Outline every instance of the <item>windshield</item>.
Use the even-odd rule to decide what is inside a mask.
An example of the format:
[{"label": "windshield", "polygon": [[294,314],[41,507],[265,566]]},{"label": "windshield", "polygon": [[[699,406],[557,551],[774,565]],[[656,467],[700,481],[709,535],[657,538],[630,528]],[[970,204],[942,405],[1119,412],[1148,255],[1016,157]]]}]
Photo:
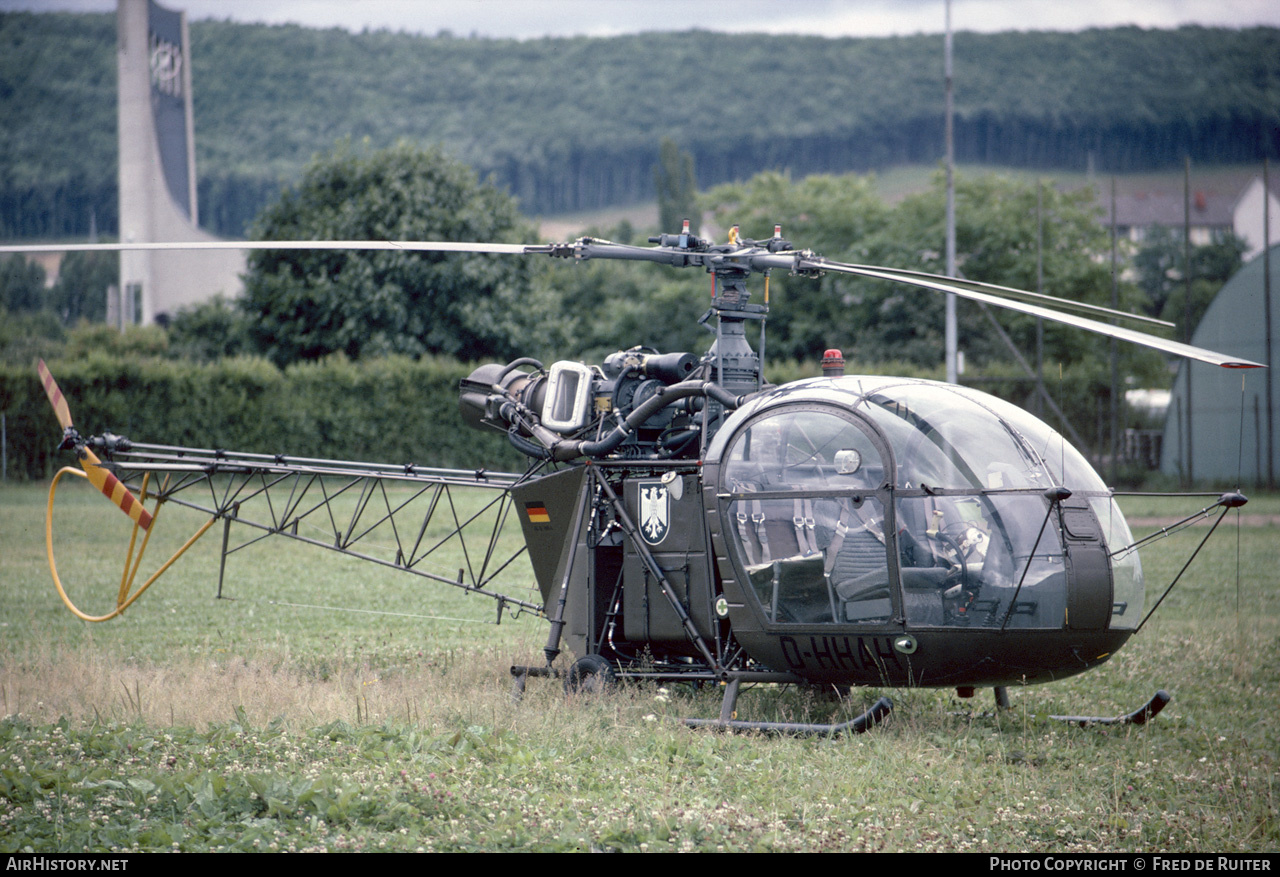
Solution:
[{"label": "windshield", "polygon": [[1016,426],[966,394],[944,386],[927,384],[905,384],[884,388],[865,397],[865,409],[888,436],[898,463],[896,486],[907,489],[920,487],[996,489],[1005,488],[1047,488],[1053,485],[1044,460]]}]

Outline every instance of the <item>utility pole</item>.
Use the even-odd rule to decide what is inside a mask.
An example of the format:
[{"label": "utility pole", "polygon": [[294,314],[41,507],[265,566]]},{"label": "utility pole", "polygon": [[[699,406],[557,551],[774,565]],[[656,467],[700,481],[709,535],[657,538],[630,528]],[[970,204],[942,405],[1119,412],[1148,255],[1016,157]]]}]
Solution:
[{"label": "utility pole", "polygon": [[1263,174],[1263,222],[1264,322],[1266,365],[1266,376],[1267,464],[1266,486],[1270,491],[1275,489],[1274,457],[1275,453],[1273,412],[1274,402],[1273,374],[1271,285],[1270,256],[1271,245],[1270,224],[1270,208],[1269,158],[1264,157]]},{"label": "utility pole", "polygon": [[[1184,326],[1184,342],[1190,345],[1192,338],[1192,280],[1192,260],[1190,226],[1191,197],[1190,186],[1190,158],[1188,154],[1185,158],[1184,187]],[[1194,483],[1194,472],[1192,430],[1193,426],[1192,417],[1193,402],[1192,391],[1192,377],[1193,361],[1185,360],[1187,405],[1185,426],[1186,432],[1186,486],[1191,487]]]},{"label": "utility pole", "polygon": [[[946,0],[945,11],[944,67],[945,89],[946,206],[946,274],[950,277],[956,277],[956,237],[954,165],[952,50],[951,0]],[[958,382],[958,336],[955,294],[947,293],[945,304],[945,340],[946,382],[954,384]]]},{"label": "utility pole", "polygon": [[[1036,219],[1037,227],[1037,273],[1036,292],[1044,294],[1043,260],[1043,180],[1037,179]],[[1042,398],[1045,394],[1043,379],[1043,319],[1037,316],[1036,321],[1036,388],[1034,412],[1038,418],[1043,414]]]},{"label": "utility pole", "polygon": [[[1118,368],[1118,348],[1116,339],[1112,338],[1109,343],[1110,375],[1111,386],[1110,393],[1110,458],[1109,475],[1110,483],[1114,485],[1118,474],[1117,459],[1119,455],[1119,399],[1120,391]],[[1111,306],[1113,310],[1119,310],[1118,289],[1118,237],[1116,199],[1116,179],[1113,175],[1111,182]],[[1113,318],[1112,324],[1119,322]]]}]

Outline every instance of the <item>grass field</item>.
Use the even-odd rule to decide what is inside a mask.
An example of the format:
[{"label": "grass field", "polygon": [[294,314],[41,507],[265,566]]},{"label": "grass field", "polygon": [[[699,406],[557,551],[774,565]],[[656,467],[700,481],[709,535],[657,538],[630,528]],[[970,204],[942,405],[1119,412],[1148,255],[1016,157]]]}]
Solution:
[{"label": "grass field", "polygon": [[[523,703],[511,702],[509,665],[538,662],[547,625],[530,616],[494,626],[491,602],[283,540],[268,540],[229,561],[226,599],[217,600],[218,538],[212,533],[119,620],[93,626],[64,609],[51,584],[44,548],[44,486],[0,487],[0,713],[0,849],[47,851],[144,850],[762,850],[1273,851],[1280,847],[1280,623],[1277,527],[1224,525],[1149,625],[1106,666],[1063,682],[1010,691],[1013,709],[991,717],[991,694],[967,702],[944,690],[855,691],[850,704],[832,704],[803,692],[762,688],[742,696],[743,716],[781,720],[851,716],[883,692],[897,705],[888,723],[860,737],[795,739],[689,731],[676,718],[717,714],[720,694],[639,686],[592,698],[566,698],[557,684],[532,680]],[[74,599],[99,612],[111,604],[119,579],[124,517],[85,489],[58,495],[59,568]],[[1146,727],[1081,729],[1050,721],[1047,714],[1115,714],[1134,708],[1163,686],[1175,696],[1163,715]],[[1195,538],[1181,535],[1143,553],[1150,603],[1186,559]],[[168,509],[155,538],[180,541],[197,524]],[[1173,516],[1170,500],[1127,500],[1131,514]],[[1248,512],[1280,513],[1280,497],[1260,497]]]}]

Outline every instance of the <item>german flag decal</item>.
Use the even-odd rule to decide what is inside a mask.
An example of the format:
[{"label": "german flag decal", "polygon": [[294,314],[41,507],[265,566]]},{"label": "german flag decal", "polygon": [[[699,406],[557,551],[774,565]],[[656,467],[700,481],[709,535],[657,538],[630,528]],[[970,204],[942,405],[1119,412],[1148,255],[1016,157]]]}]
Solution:
[{"label": "german flag decal", "polygon": [[530,522],[535,524],[546,523],[550,523],[550,517],[543,503],[539,502],[529,502],[525,504],[526,514]]}]

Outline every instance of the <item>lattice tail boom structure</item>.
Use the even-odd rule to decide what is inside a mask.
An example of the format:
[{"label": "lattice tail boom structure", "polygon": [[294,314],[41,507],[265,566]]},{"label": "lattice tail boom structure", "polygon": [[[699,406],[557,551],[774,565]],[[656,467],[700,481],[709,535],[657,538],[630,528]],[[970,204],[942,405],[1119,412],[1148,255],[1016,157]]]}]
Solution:
[{"label": "lattice tail boom structure", "polygon": [[[269,537],[289,538],[492,599],[496,604],[499,623],[505,613],[545,616],[543,603],[530,574],[509,491],[523,476],[511,473],[391,465],[233,452],[173,446],[127,443],[127,448],[114,450],[102,466],[124,485],[147,485],[139,490],[159,508],[170,503],[210,516],[179,554],[215,524],[223,523],[218,592],[222,597],[227,558]],[[85,620],[105,620],[122,612],[124,605],[106,616],[90,616],[70,607]],[[53,499],[51,491],[48,520],[51,566]],[[178,557],[175,553],[143,587],[147,587]],[[141,562],[132,552],[125,571]],[[530,582],[526,588],[518,584],[522,576]]]}]

